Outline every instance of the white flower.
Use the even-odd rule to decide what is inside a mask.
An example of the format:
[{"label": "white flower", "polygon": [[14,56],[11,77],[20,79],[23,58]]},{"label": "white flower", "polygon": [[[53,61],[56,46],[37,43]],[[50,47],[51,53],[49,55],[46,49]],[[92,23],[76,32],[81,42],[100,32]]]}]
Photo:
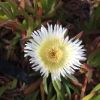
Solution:
[{"label": "white flower", "polygon": [[61,76],[66,77],[66,76],[68,77],[72,75],[75,71],[77,69],[79,69],[82,64],[79,62],[86,60],[84,52],[85,50],[83,45],[80,44],[83,42],[78,39],[73,39],[75,38],[69,39],[68,35],[65,39],[64,36],[65,32],[66,34],[67,29],[63,28],[62,26],[57,24],[53,26],[48,24],[47,23],[48,28],[46,29],[42,24],[41,29],[38,30],[33,32],[32,34],[32,38],[26,44],[25,49],[24,47],[25,57],[30,55],[30,63],[32,63],[32,69],[34,69],[36,71],[40,70],[41,75],[43,75],[43,77],[48,77],[49,73],[50,73],[53,80],[57,80],[55,79],[61,80]]}]

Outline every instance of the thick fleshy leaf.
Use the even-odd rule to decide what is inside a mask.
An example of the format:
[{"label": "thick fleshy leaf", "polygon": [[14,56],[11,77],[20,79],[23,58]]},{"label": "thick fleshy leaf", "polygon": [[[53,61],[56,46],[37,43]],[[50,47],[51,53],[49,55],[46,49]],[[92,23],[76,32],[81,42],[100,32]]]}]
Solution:
[{"label": "thick fleshy leaf", "polygon": [[57,96],[57,100],[63,100],[63,97],[61,91],[61,82],[59,80],[55,80],[53,81],[52,81],[54,89],[55,89]]},{"label": "thick fleshy leaf", "polygon": [[92,100],[92,98],[94,98],[93,100],[100,100],[98,99],[96,99],[96,97],[97,96],[97,98],[100,98],[100,95],[99,95],[95,95],[98,90],[99,92],[100,88],[100,84],[99,84],[97,85],[96,85],[92,91],[89,93],[91,94],[89,94],[82,98],[84,99],[81,100],[90,100],[91,99]]},{"label": "thick fleshy leaf", "polygon": [[15,18],[17,16],[18,12],[17,5],[14,1],[9,0],[6,2],[0,2],[0,7],[2,11],[3,11],[6,16],[7,14],[7,18],[8,17],[11,19]]},{"label": "thick fleshy leaf", "polygon": [[6,91],[8,87],[6,86],[0,86],[0,96]]},{"label": "thick fleshy leaf", "polygon": [[52,80],[53,86],[56,92],[57,100],[65,100],[65,93],[64,88],[61,83],[62,82],[58,80],[54,80],[53,82]]},{"label": "thick fleshy leaf", "polygon": [[70,89],[72,89],[75,93],[79,94],[79,92],[78,88],[71,84],[72,83],[68,80],[63,78],[63,83],[67,85],[69,88]]},{"label": "thick fleshy leaf", "polygon": [[40,88],[41,96],[41,100],[45,100],[45,89],[44,91],[43,83],[41,83]]},{"label": "thick fleshy leaf", "polygon": [[91,91],[96,91],[100,90],[100,84],[99,84],[97,85],[96,85],[94,89]]},{"label": "thick fleshy leaf", "polygon": [[88,58],[88,64],[93,67],[100,67],[100,49],[98,49],[96,50],[90,54],[90,56]]},{"label": "thick fleshy leaf", "polygon": [[94,95],[94,93],[91,93],[86,96],[81,99],[83,100],[91,100],[91,99]]},{"label": "thick fleshy leaf", "polygon": [[4,86],[5,85],[1,86],[0,87],[0,96],[8,89],[14,89],[15,88],[17,84],[17,80],[15,79],[12,81],[11,81]]},{"label": "thick fleshy leaf", "polygon": [[55,80],[53,81],[52,81],[54,89],[55,87],[56,92],[60,94],[61,86],[61,84],[59,80]]},{"label": "thick fleshy leaf", "polygon": [[100,100],[100,95],[95,95],[97,96],[95,96],[90,100]]},{"label": "thick fleshy leaf", "polygon": [[[51,82],[48,87],[48,93],[47,100],[51,100],[49,99],[54,98],[56,97],[52,95],[54,95],[52,91],[53,91],[53,87]],[[53,97],[52,98],[52,96],[53,96]]]},{"label": "thick fleshy leaf", "polygon": [[70,89],[66,83],[64,83],[65,87],[66,90],[69,98],[69,100],[71,100],[71,93]]},{"label": "thick fleshy leaf", "polygon": [[[51,99],[51,100],[56,100],[56,95],[54,95]],[[50,100],[50,99],[49,99],[49,100]]]},{"label": "thick fleshy leaf", "polygon": [[47,82],[47,78],[44,78],[43,81],[44,91],[45,89],[46,94],[48,94],[48,89]]},{"label": "thick fleshy leaf", "polygon": [[16,88],[17,82],[16,78],[15,80],[14,78],[13,81],[11,81],[8,85],[8,89],[12,89]]}]

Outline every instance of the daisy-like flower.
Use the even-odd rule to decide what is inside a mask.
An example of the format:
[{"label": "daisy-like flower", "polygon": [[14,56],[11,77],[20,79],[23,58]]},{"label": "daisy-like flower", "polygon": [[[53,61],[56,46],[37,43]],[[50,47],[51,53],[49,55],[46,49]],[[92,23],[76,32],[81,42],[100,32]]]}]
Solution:
[{"label": "daisy-like flower", "polygon": [[61,80],[61,76],[66,77],[66,76],[68,77],[74,74],[75,70],[80,68],[81,64],[82,65],[80,61],[84,61],[86,58],[85,59],[85,54],[84,52],[85,50],[83,45],[80,44],[83,42],[78,39],[74,39],[76,38],[69,39],[69,37],[64,38],[65,32],[66,34],[67,29],[63,28],[62,26],[57,24],[53,26],[49,24],[46,25],[49,27],[45,28],[42,24],[41,29],[38,30],[33,32],[32,34],[32,38],[25,44],[24,53],[25,51],[25,57],[28,56],[30,56],[30,63],[32,63],[32,69],[34,69],[36,71],[40,70],[41,75],[43,75],[43,77],[48,77],[49,74],[51,74],[52,80],[57,80],[55,79]]}]

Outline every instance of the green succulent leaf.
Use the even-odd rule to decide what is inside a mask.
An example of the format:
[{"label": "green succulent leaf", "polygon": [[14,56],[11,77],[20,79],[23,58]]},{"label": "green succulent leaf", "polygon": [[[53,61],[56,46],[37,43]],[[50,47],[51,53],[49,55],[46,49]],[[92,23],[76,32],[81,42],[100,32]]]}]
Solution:
[{"label": "green succulent leaf", "polygon": [[56,100],[56,95],[55,95],[50,99],[48,100]]},{"label": "green succulent leaf", "polygon": [[12,19],[16,18],[16,17],[18,14],[18,9],[16,3],[15,3],[11,1],[7,2],[0,2],[0,6],[1,10],[8,18]]},{"label": "green succulent leaf", "polygon": [[85,24],[83,26],[84,31],[88,32],[92,30],[95,30],[100,28],[100,6],[99,6],[95,9],[94,9],[89,20],[85,22]]},{"label": "green succulent leaf", "polygon": [[8,84],[4,86],[5,85],[1,86],[0,87],[0,96],[3,95],[4,92],[8,89],[14,89],[15,88],[17,84],[17,80],[15,78],[14,80],[9,82],[10,83],[6,83]]},{"label": "green succulent leaf", "polygon": [[100,84],[96,85],[92,91],[96,91],[100,90]]},{"label": "green succulent leaf", "polygon": [[52,81],[53,85],[54,88],[57,94],[56,93],[57,97],[57,100],[64,100],[63,91],[62,93],[61,85],[61,81],[57,80],[53,80],[55,81]]},{"label": "green succulent leaf", "polygon": [[70,89],[66,83],[64,83],[65,88],[67,93],[69,97],[69,100],[71,100],[71,93]]},{"label": "green succulent leaf", "polygon": [[[50,83],[48,88],[48,96],[47,96],[47,100],[51,100],[51,98],[55,98],[55,96],[53,96],[53,92],[52,92],[53,91],[53,86],[52,86],[52,83]],[[52,96],[53,96],[53,97]]]},{"label": "green succulent leaf", "polygon": [[12,18],[12,15],[10,7],[8,2],[0,2],[0,8],[3,12],[6,16],[7,14],[7,17]]},{"label": "green succulent leaf", "polygon": [[88,64],[91,66],[96,67],[100,67],[100,49],[97,50],[96,49],[93,53],[92,52],[88,58]]},{"label": "green succulent leaf", "polygon": [[59,93],[61,89],[61,84],[59,80],[55,80],[53,81],[52,82],[54,87],[57,93],[58,92]]},{"label": "green succulent leaf", "polygon": [[95,92],[100,90],[100,84],[96,85],[92,91],[87,95],[85,97],[84,96],[82,100],[99,100],[100,96],[100,95],[95,95]]},{"label": "green succulent leaf", "polygon": [[97,96],[95,96],[90,100],[100,100],[100,95],[95,95]]},{"label": "green succulent leaf", "polygon": [[0,86],[0,96],[2,96],[2,94],[6,91],[8,87],[6,86]]},{"label": "green succulent leaf", "polygon": [[15,80],[14,78],[13,81],[11,81],[8,85],[8,89],[12,89],[16,88],[17,82],[16,78]]},{"label": "green succulent leaf", "polygon": [[45,89],[46,94],[48,94],[48,90],[47,86],[48,88],[47,83],[47,78],[44,78],[43,81],[44,91]]},{"label": "green succulent leaf", "polygon": [[44,14],[45,15],[49,15],[50,16],[55,10],[56,0],[42,0],[42,6]]}]

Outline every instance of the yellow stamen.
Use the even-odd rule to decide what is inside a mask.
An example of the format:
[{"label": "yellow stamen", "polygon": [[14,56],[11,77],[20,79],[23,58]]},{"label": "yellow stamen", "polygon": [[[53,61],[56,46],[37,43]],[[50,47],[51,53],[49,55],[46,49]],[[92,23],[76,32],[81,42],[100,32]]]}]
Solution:
[{"label": "yellow stamen", "polygon": [[59,48],[52,48],[49,50],[48,51],[46,55],[47,56],[47,60],[51,62],[52,63],[58,63],[62,58],[63,53],[61,49]]}]

